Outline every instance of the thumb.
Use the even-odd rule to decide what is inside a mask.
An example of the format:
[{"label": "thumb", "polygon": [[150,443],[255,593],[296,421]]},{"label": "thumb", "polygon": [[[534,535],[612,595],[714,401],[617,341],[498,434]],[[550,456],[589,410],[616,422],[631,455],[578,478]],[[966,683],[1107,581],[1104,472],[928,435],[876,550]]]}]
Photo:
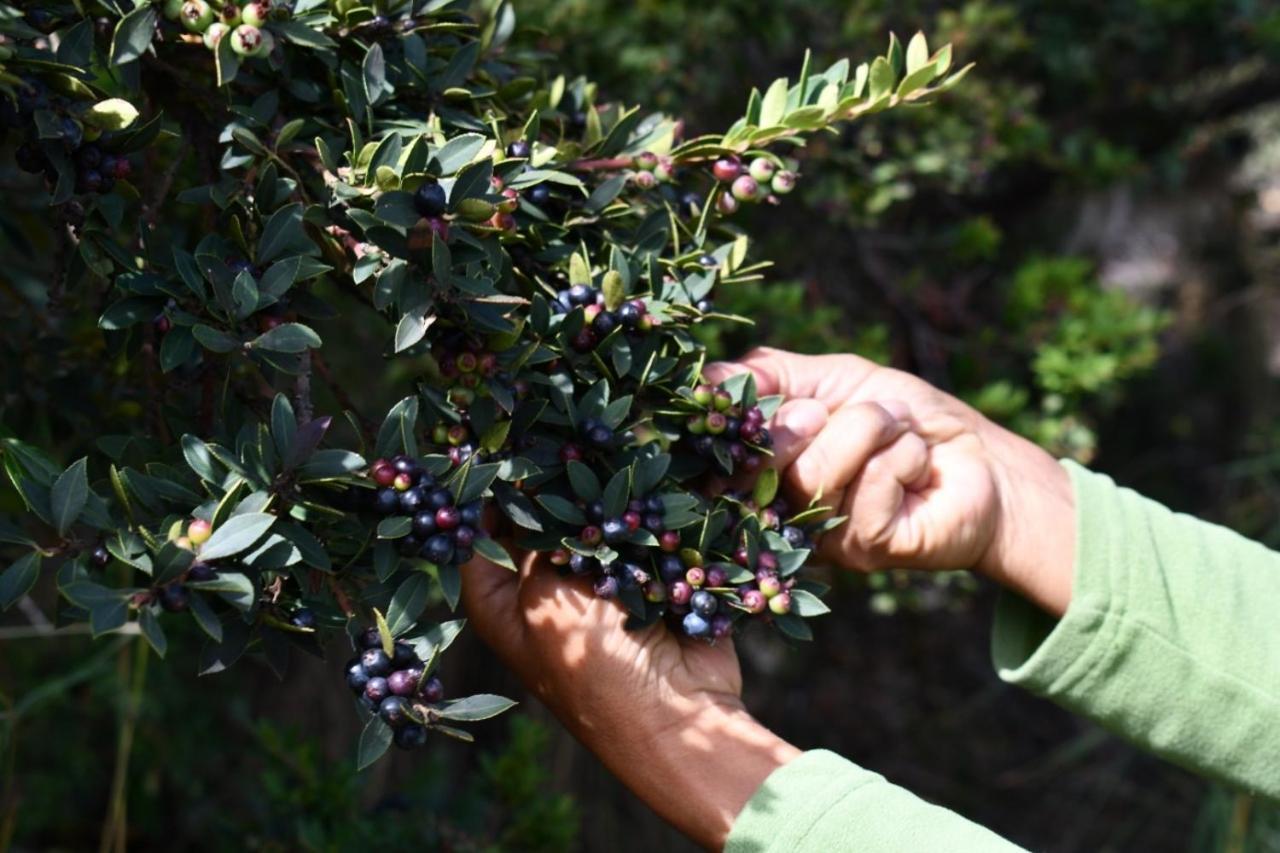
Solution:
[{"label": "thumb", "polygon": [[[501,657],[509,660],[518,655],[524,644],[524,625],[519,612],[520,575],[481,557],[476,557],[461,568],[462,583],[460,599],[471,626],[485,643]],[[522,564],[532,561],[534,554],[522,555]]]}]

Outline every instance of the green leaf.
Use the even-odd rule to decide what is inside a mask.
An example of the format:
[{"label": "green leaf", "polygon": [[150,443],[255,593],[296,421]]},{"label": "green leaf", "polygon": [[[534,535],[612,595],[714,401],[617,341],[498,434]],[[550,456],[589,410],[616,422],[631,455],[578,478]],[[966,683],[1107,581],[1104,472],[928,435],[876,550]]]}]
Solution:
[{"label": "green leaf", "polygon": [[120,20],[115,29],[110,54],[110,64],[115,65],[122,65],[133,61],[140,57],[148,48],[154,35],[157,14],[155,5],[144,3],[139,5]]},{"label": "green leaf", "polygon": [[181,441],[184,457],[189,467],[205,481],[217,483],[221,480],[216,461],[207,444],[197,437],[190,434],[183,434]]},{"label": "green leaf", "polygon": [[190,607],[192,614],[200,628],[204,631],[215,644],[221,644],[223,639],[223,631],[221,622],[203,596],[198,594],[192,594],[190,598]]},{"label": "green leaf", "polygon": [[375,42],[369,48],[362,63],[362,81],[369,104],[376,104],[383,95],[391,92],[393,88],[386,79],[386,65],[384,56],[381,46]]},{"label": "green leaf", "polygon": [[151,608],[141,610],[138,621],[141,632],[158,656],[163,659],[167,650],[167,638],[157,618]]},{"label": "green leaf", "polygon": [[892,91],[894,85],[895,75],[892,67],[886,57],[878,57],[871,65],[869,73],[869,88],[868,101],[873,102]]},{"label": "green leaf", "polygon": [[87,124],[106,131],[119,131],[133,124],[139,116],[139,112],[133,104],[123,99],[114,98],[99,102],[82,113],[82,120]]},{"label": "green leaf", "polygon": [[782,633],[796,640],[809,641],[813,639],[812,630],[804,619],[794,614],[773,615],[773,622]]},{"label": "green leaf", "polygon": [[476,133],[464,133],[453,137],[440,148],[434,155],[433,159],[438,166],[440,176],[452,175],[472,162],[484,147],[488,140],[486,136]]},{"label": "green leaf", "polygon": [[614,474],[604,490],[603,499],[606,517],[616,517],[622,515],[626,508],[630,490],[630,468],[623,468]]},{"label": "green leaf", "polygon": [[322,341],[318,334],[308,326],[298,323],[284,323],[264,333],[249,343],[248,347],[283,353],[299,353],[322,346]]},{"label": "green leaf", "polygon": [[606,307],[611,311],[615,310],[622,305],[626,298],[625,287],[622,277],[616,270],[610,270],[603,275],[602,289],[605,299]]},{"label": "green leaf", "polygon": [[437,575],[442,594],[451,611],[456,609],[460,598],[461,588],[461,574],[458,566],[451,564],[437,567]]},{"label": "green leaf", "polygon": [[926,37],[923,32],[918,31],[911,39],[906,50],[906,75],[910,75],[927,64],[929,60],[929,52]]},{"label": "green leaf", "polygon": [[381,520],[377,527],[377,538],[382,539],[399,539],[408,535],[412,526],[412,519],[406,516],[393,516]]},{"label": "green leaf", "polygon": [[201,324],[197,324],[192,329],[193,336],[204,348],[216,353],[227,353],[240,348],[243,344],[239,340],[211,327]]},{"label": "green leaf", "polygon": [[274,515],[267,513],[247,513],[233,516],[215,530],[209,540],[201,546],[199,553],[202,560],[210,561],[235,555],[246,550],[260,539],[269,529],[276,520]]},{"label": "green leaf", "polygon": [[791,613],[804,618],[809,618],[829,613],[830,609],[822,600],[812,593],[798,588],[793,588],[790,592],[792,603]]},{"label": "green leaf", "polygon": [[788,80],[784,78],[779,78],[772,83],[762,99],[758,124],[761,128],[768,128],[781,124],[786,108],[788,89]]},{"label": "green leaf", "polygon": [[596,474],[585,464],[576,460],[572,460],[567,463],[566,469],[569,480],[575,494],[584,501],[593,501],[599,499],[602,493],[602,486]]},{"label": "green leaf", "polygon": [[393,595],[388,607],[386,616],[389,629],[393,636],[401,636],[410,629],[421,615],[426,604],[430,588],[430,579],[426,574],[415,573],[403,582]]},{"label": "green leaf", "polygon": [[87,477],[87,458],[83,458],[72,464],[53,484],[50,494],[50,503],[55,530],[64,537],[73,523],[77,520],[84,509],[89,493]]},{"label": "green leaf", "polygon": [[766,468],[761,471],[753,490],[753,499],[758,507],[763,508],[772,503],[778,492],[779,478],[777,470],[773,468]]},{"label": "green leaf", "polygon": [[370,717],[363,730],[359,740],[357,758],[357,771],[362,770],[368,767],[378,760],[388,749],[392,741],[393,733],[391,728],[379,716],[375,715]]},{"label": "green leaf", "polygon": [[0,610],[6,610],[28,593],[38,578],[41,564],[41,556],[33,551],[25,554],[14,562],[0,574]]},{"label": "green leaf", "polygon": [[573,503],[561,497],[550,494],[539,494],[534,499],[540,504],[555,518],[566,523],[581,526],[587,524],[587,519],[581,510]]},{"label": "green leaf", "polygon": [[419,407],[418,397],[405,397],[391,409],[380,428],[375,446],[375,456],[386,458],[402,452],[412,456],[417,454],[417,445],[414,433],[416,429]]},{"label": "green leaf", "polygon": [[442,703],[435,709],[442,718],[459,721],[477,721],[491,718],[508,710],[518,704],[513,700],[491,694],[479,694]]},{"label": "green leaf", "polygon": [[234,80],[238,73],[240,65],[240,58],[231,47],[232,40],[229,36],[219,41],[214,51],[216,78],[216,84],[220,87],[225,86]]},{"label": "green leaf", "polygon": [[306,254],[314,254],[317,250],[306,234],[303,224],[303,206],[299,202],[281,208],[272,214],[264,227],[258,248],[257,263],[264,264],[290,252]]},{"label": "green leaf", "polygon": [[500,543],[488,537],[474,539],[474,549],[477,554],[495,564],[514,572],[517,568],[510,555]]},{"label": "green leaf", "polygon": [[286,394],[281,393],[276,395],[272,405],[271,420],[271,434],[278,457],[282,460],[289,460],[292,455],[297,428],[296,415]]},{"label": "green leaf", "polygon": [[406,312],[398,323],[395,334],[395,352],[400,353],[418,343],[425,335],[429,328],[436,319],[434,315],[428,315],[429,305],[420,305]]}]

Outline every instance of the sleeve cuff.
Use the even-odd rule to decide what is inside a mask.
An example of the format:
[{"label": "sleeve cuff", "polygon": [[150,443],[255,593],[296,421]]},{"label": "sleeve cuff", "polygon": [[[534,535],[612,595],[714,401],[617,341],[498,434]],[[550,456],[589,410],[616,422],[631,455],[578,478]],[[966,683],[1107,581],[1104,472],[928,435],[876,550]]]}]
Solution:
[{"label": "sleeve cuff", "polygon": [[1074,563],[1072,600],[1064,616],[1058,621],[1015,594],[1002,593],[996,608],[991,649],[993,663],[1001,679],[1042,696],[1060,695],[1089,676],[1109,645],[1109,638],[1115,632],[1123,606],[1123,593],[1109,573],[1112,565],[1109,521],[1122,513],[1115,484],[1108,478],[1065,460],[1073,485],[1076,509],[1076,551]]}]

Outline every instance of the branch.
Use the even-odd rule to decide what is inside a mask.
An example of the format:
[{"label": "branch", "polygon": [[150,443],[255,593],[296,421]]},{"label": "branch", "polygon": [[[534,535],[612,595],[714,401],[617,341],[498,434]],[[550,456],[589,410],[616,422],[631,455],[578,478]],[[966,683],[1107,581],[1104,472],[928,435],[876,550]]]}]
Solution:
[{"label": "branch", "polygon": [[311,396],[311,383],[312,351],[308,349],[303,352],[300,358],[300,370],[295,383],[295,402],[299,424],[305,424],[311,421],[313,417],[313,406]]}]

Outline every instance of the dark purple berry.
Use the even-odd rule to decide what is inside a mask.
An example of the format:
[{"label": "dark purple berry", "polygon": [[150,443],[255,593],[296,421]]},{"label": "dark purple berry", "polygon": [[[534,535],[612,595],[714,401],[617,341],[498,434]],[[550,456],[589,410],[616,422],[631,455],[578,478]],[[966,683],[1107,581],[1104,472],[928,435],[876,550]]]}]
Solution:
[{"label": "dark purple berry", "polygon": [[442,682],[438,676],[432,675],[426,681],[423,685],[420,694],[423,700],[428,703],[436,703],[441,701],[444,697],[444,687]]},{"label": "dark purple berry", "polygon": [[429,539],[422,550],[422,557],[430,562],[440,565],[449,564],[454,555],[454,545],[449,536],[444,534],[436,534]]},{"label": "dark purple berry", "polygon": [[417,749],[426,744],[428,734],[427,729],[423,726],[416,723],[405,725],[394,731],[394,741],[397,747],[407,750]]},{"label": "dark purple berry", "polygon": [[403,641],[396,641],[393,646],[392,663],[394,669],[403,669],[420,663],[419,659],[412,645]]},{"label": "dark purple berry", "polygon": [[575,553],[570,557],[569,564],[570,570],[575,574],[581,575],[586,574],[594,570],[596,561],[592,558],[581,554]]},{"label": "dark purple berry", "polygon": [[617,596],[619,589],[619,582],[615,577],[609,576],[598,578],[594,585],[594,592],[599,597],[609,599]]},{"label": "dark purple berry", "polygon": [[536,185],[529,190],[526,196],[530,202],[536,205],[541,205],[550,200],[551,194],[551,190],[549,185],[545,183],[541,183]]},{"label": "dark purple berry", "polygon": [[664,520],[662,515],[650,513],[644,517],[644,527],[652,533],[657,534],[664,532],[665,528]]},{"label": "dark purple berry", "polygon": [[682,624],[685,632],[689,637],[701,638],[709,636],[711,632],[711,625],[704,617],[695,612],[690,612],[683,619]]},{"label": "dark purple berry", "polygon": [[613,431],[606,426],[601,425],[592,429],[588,434],[587,439],[594,445],[601,448],[608,448],[614,443],[615,435]]},{"label": "dark purple berry", "polygon": [[434,491],[430,494],[427,500],[426,508],[435,511],[448,507],[453,506],[453,496],[448,490],[442,488]]},{"label": "dark purple berry", "polygon": [[349,662],[346,669],[346,680],[349,687],[352,691],[358,695],[363,694],[370,679],[370,677],[361,664],[359,657]]},{"label": "dark purple berry", "polygon": [[290,624],[297,628],[310,630],[314,630],[317,626],[318,622],[316,615],[313,611],[308,608],[301,608],[293,612],[290,618]]},{"label": "dark purple berry", "polygon": [[715,595],[704,590],[699,590],[693,594],[690,603],[693,612],[704,617],[710,617],[715,613],[718,605]]},{"label": "dark purple berry", "polygon": [[791,525],[783,526],[782,535],[785,541],[794,548],[799,548],[804,547],[807,538],[804,532],[801,528]]},{"label": "dark purple berry", "polygon": [[218,576],[215,568],[209,564],[201,561],[196,561],[190,567],[187,574],[188,581],[206,581],[214,579]]},{"label": "dark purple berry", "polygon": [[95,567],[102,568],[108,565],[112,558],[110,552],[102,545],[97,545],[92,550],[90,556],[90,561]]},{"label": "dark purple berry", "polygon": [[367,649],[361,654],[361,663],[368,674],[372,677],[384,677],[392,672],[392,665],[390,657],[379,647]]},{"label": "dark purple berry", "polygon": [[479,528],[482,519],[483,507],[480,501],[475,501],[461,507],[460,512],[460,518],[462,523],[473,528]]},{"label": "dark purple berry", "polygon": [[516,140],[508,145],[506,152],[508,157],[515,158],[528,158],[531,153],[531,147],[528,141],[522,140]]},{"label": "dark purple berry", "polygon": [[417,513],[426,502],[426,496],[422,490],[418,488],[412,488],[399,494],[399,513],[412,516]]},{"label": "dark purple berry", "polygon": [[732,631],[732,618],[726,614],[716,614],[711,621],[711,628],[712,636],[716,639],[722,639],[728,636]]},{"label": "dark purple berry", "polygon": [[425,539],[435,533],[437,528],[435,518],[435,513],[430,511],[423,511],[414,516],[412,524],[412,529],[414,534]]},{"label": "dark purple berry", "polygon": [[659,560],[659,571],[660,575],[665,582],[670,584],[683,579],[685,574],[686,568],[683,562],[679,556],[675,554],[665,554]]},{"label": "dark purple berry", "polygon": [[401,493],[392,488],[385,488],[379,490],[376,495],[374,507],[377,512],[384,515],[389,515],[398,511],[400,506],[400,497]]},{"label": "dark purple berry", "polygon": [[454,533],[454,537],[455,543],[458,548],[469,548],[473,545],[476,533],[473,528],[464,525],[457,528]]},{"label": "dark purple berry", "polygon": [[365,697],[376,705],[380,704],[386,698],[391,695],[390,692],[387,679],[381,676],[372,676],[368,681],[365,688]]},{"label": "dark purple berry", "polygon": [[421,185],[415,193],[413,201],[415,208],[419,214],[425,217],[435,217],[444,214],[447,208],[446,191],[437,183],[432,182]]},{"label": "dark purple berry", "polygon": [[415,669],[406,669],[393,672],[387,679],[391,693],[398,696],[411,696],[416,692],[421,675],[421,670]]},{"label": "dark purple berry", "polygon": [[619,307],[617,314],[618,321],[627,329],[635,329],[644,313],[631,304],[627,303]]},{"label": "dark purple berry", "polygon": [[619,542],[627,535],[628,531],[627,524],[621,519],[607,519],[601,526],[605,542],[612,544]]},{"label": "dark purple berry", "polygon": [[602,500],[595,500],[588,503],[585,508],[585,513],[589,521],[598,524],[604,521],[604,504]]},{"label": "dark purple berry", "polygon": [[435,521],[438,529],[442,531],[446,531],[453,530],[459,526],[461,519],[459,510],[453,506],[447,506],[441,508],[436,511]]},{"label": "dark purple berry", "polygon": [[573,306],[579,306],[588,304],[594,301],[594,291],[590,288],[584,285],[573,285],[567,292],[569,303]]},{"label": "dark purple berry", "polygon": [[664,504],[661,496],[654,494],[645,499],[644,504],[644,510],[649,513],[662,514],[665,510]]},{"label": "dark purple berry", "polygon": [[393,727],[398,727],[410,721],[409,704],[401,695],[390,695],[380,701],[379,714],[385,722]]},{"label": "dark purple berry", "polygon": [[602,311],[597,315],[592,323],[592,329],[600,338],[604,338],[618,326],[618,317],[615,313],[608,311]]},{"label": "dark purple berry", "polygon": [[189,593],[183,585],[174,583],[160,588],[158,593],[161,606],[165,611],[172,612],[185,611],[189,605]]}]

